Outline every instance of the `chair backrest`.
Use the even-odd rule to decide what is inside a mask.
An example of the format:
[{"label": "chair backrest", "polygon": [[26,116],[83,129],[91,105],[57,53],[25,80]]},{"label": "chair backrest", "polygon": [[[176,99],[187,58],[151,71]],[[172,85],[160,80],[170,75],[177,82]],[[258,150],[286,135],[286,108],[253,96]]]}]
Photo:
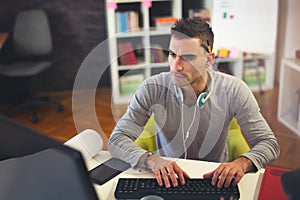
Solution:
[{"label": "chair backrest", "polygon": [[[243,135],[239,126],[235,118],[231,121],[230,129],[228,135],[227,141],[228,153],[229,153],[228,157],[228,161],[232,161],[240,156],[250,150],[250,147],[247,142]],[[152,114],[144,128],[143,132],[141,134],[136,140],[135,142],[142,148],[148,151],[153,152],[157,150],[156,141],[156,134],[155,132],[156,128],[154,114]]]},{"label": "chair backrest", "polygon": [[26,10],[28,11],[23,11],[18,14],[17,15],[15,22],[13,34],[13,41],[14,49],[17,55],[26,56],[43,56],[49,54],[52,50],[53,46],[52,41],[48,19],[45,11],[41,10]]},{"label": "chair backrest", "polygon": [[227,142],[228,152],[228,161],[232,161],[239,157],[250,150],[250,146],[243,135],[240,127],[238,123],[237,122],[236,118],[233,118],[231,122],[230,127],[228,134]]},{"label": "chair backrest", "polygon": [[142,133],[141,134],[136,140],[135,142],[142,148],[150,152],[153,152],[157,150],[156,137],[156,128],[154,115],[153,113],[147,122],[144,128]]}]

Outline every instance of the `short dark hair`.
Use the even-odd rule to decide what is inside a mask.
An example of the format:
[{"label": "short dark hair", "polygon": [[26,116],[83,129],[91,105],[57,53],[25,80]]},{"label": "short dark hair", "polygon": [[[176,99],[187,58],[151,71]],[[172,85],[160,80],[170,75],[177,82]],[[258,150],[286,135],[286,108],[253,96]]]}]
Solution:
[{"label": "short dark hair", "polygon": [[210,46],[211,50],[213,48],[214,38],[214,34],[209,24],[204,20],[200,18],[190,19],[192,18],[184,18],[182,19],[178,19],[171,28],[171,36],[175,36],[181,38],[199,38],[201,41],[201,46],[203,46],[207,48],[206,50],[208,50],[207,46]]}]

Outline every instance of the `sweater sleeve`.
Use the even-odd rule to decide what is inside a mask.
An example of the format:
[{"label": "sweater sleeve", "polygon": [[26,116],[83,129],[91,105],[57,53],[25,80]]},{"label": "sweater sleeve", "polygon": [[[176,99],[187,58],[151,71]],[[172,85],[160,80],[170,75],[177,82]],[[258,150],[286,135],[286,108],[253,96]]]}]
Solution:
[{"label": "sweater sleeve", "polygon": [[251,148],[248,152],[242,155],[251,160],[255,166],[257,170],[258,170],[264,167],[269,163],[277,158],[280,152],[278,143],[276,138],[274,134],[266,121],[260,112],[260,109],[256,100],[253,94],[247,85],[241,80],[238,88],[236,88],[235,92],[232,97],[234,100],[231,101],[236,103],[232,104],[234,110],[234,114],[240,126],[243,133]]},{"label": "sweater sleeve", "polygon": [[139,159],[146,151],[144,150],[135,143],[136,138],[140,135],[143,130],[143,128],[150,116],[150,104],[151,100],[149,88],[146,83],[143,83],[137,90],[132,97],[129,105],[125,113],[118,122],[111,135],[108,142],[108,149],[111,154],[115,157],[117,157],[131,164],[132,167],[135,167],[138,163]]}]

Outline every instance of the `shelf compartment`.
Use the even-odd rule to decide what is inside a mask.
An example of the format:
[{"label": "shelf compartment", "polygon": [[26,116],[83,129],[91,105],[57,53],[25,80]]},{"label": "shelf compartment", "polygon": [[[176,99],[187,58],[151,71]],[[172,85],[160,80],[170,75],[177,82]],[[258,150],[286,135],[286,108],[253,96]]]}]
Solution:
[{"label": "shelf compartment", "polygon": [[279,96],[278,111],[278,120],[284,124],[298,135],[300,136],[300,104],[300,78],[299,80],[300,74],[300,61],[295,59],[283,59],[281,63],[280,80]]}]

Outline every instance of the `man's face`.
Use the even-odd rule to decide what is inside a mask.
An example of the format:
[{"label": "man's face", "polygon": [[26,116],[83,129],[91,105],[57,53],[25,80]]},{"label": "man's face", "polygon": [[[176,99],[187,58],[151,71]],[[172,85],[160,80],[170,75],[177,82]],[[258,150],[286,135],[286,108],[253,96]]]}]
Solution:
[{"label": "man's face", "polygon": [[195,88],[199,84],[203,84],[203,78],[201,77],[207,76],[206,70],[209,65],[209,54],[205,50],[200,44],[200,39],[196,38],[185,38],[183,39],[172,36],[170,41],[168,61],[169,61],[172,80],[175,85],[182,88],[186,86]]}]

